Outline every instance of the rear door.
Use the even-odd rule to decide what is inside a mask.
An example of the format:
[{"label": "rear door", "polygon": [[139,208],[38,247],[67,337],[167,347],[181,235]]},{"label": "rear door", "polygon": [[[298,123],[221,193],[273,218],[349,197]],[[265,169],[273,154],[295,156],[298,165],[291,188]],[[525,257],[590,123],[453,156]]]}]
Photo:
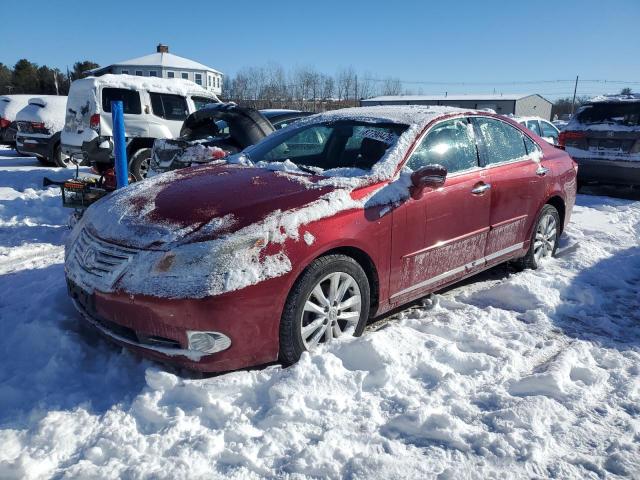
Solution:
[{"label": "rear door", "polygon": [[485,172],[479,167],[477,150],[472,126],[465,117],[440,122],[432,127],[409,158],[407,166],[413,170],[432,164],[441,164],[449,170],[444,187],[425,191],[421,199],[410,199],[394,211],[394,226],[392,244],[392,266],[390,290],[392,303],[400,303],[468,274],[484,265],[483,257],[489,228],[491,195]]},{"label": "rear door", "polygon": [[486,260],[491,263],[510,256],[524,248],[525,241],[544,199],[546,188],[547,169],[540,163],[541,153],[532,140],[511,124],[495,118],[478,116],[472,119],[479,140],[481,164],[486,168],[491,195],[490,228],[487,239],[485,253]]}]

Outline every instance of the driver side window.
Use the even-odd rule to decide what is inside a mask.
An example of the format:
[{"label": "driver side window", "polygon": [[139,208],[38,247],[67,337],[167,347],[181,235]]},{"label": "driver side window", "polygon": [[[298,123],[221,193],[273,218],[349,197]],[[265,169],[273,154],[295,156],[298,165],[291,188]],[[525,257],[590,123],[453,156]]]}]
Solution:
[{"label": "driver side window", "polygon": [[478,158],[472,126],[467,120],[458,118],[440,123],[432,128],[408,160],[407,166],[414,171],[431,164],[438,164],[444,166],[449,173],[453,173],[470,169],[478,166]]}]

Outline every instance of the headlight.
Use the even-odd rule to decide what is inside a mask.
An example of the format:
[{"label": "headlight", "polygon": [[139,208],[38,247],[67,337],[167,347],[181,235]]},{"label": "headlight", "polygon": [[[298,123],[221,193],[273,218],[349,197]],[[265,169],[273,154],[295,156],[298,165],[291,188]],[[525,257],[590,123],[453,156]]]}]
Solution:
[{"label": "headlight", "polygon": [[273,277],[283,275],[291,270],[291,264],[288,258],[282,251],[268,256],[263,253],[263,247],[267,245],[267,235],[261,233],[256,235],[232,236],[227,238],[181,245],[166,252],[156,251],[142,251],[137,254],[119,281],[117,287],[131,294],[142,294],[170,298],[202,298],[240,289]]}]

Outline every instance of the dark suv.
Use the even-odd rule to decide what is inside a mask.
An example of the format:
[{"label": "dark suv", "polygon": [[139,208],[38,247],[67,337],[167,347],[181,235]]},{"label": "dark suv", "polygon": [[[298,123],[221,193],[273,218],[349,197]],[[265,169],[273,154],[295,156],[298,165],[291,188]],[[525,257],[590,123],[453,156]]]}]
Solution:
[{"label": "dark suv", "polygon": [[577,111],[559,137],[560,143],[579,165],[578,176],[579,185],[590,183],[640,185],[640,94],[608,96],[597,97]]}]

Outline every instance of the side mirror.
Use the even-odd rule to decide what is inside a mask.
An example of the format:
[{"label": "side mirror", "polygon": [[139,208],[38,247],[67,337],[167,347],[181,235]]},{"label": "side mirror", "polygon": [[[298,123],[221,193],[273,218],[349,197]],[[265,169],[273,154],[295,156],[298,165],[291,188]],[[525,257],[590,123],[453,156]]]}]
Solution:
[{"label": "side mirror", "polygon": [[437,188],[443,185],[446,179],[447,169],[443,166],[435,164],[422,167],[411,174],[411,183],[412,181],[411,194],[412,198],[417,199],[421,198],[425,188]]}]

